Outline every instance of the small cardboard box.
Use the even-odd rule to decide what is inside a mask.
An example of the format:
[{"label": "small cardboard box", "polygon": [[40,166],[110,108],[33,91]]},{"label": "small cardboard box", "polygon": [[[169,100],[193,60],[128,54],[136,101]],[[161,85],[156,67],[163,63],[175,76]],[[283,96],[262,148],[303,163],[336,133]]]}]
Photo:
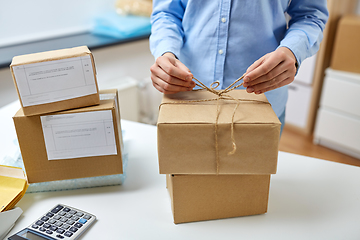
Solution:
[{"label": "small cardboard box", "polygon": [[[232,117],[236,104],[234,100],[219,100],[219,117],[216,125],[217,101],[201,101],[208,99],[214,99],[214,94],[202,91],[183,92],[171,95],[165,95],[161,104],[157,126],[158,136],[158,151],[160,174],[268,174],[276,174],[279,137],[281,124],[264,95],[249,94],[244,90],[233,90],[228,94],[240,101],[240,105],[236,110],[234,117],[234,137],[237,148],[234,154],[228,154],[232,149],[231,129]],[[216,149],[216,140],[218,144],[218,153]]]},{"label": "small cardboard box", "polygon": [[174,219],[174,223],[181,223],[208,220],[227,218],[251,215],[262,214],[267,212],[268,200],[270,181],[270,175],[252,175],[250,174],[240,175],[171,175],[167,175],[167,187],[170,194],[172,210]]},{"label": "small cardboard box", "polygon": [[120,115],[117,100],[117,90],[102,90],[100,93],[100,105],[64,111],[45,115],[25,116],[21,108],[16,114],[13,119],[26,172],[29,183],[34,183],[79,178],[118,174],[123,173],[122,162],[122,141],[120,121]]},{"label": "small cardboard box", "polygon": [[331,68],[335,70],[345,71],[357,73],[360,73],[360,16],[352,15],[342,17],[340,20],[337,29],[336,36],[332,55],[331,64]]},{"label": "small cardboard box", "polygon": [[16,56],[12,60],[10,67],[12,75],[24,114],[28,116],[82,107],[99,104],[99,97],[94,60],[92,54],[86,46],[72,48],[38,53]]}]

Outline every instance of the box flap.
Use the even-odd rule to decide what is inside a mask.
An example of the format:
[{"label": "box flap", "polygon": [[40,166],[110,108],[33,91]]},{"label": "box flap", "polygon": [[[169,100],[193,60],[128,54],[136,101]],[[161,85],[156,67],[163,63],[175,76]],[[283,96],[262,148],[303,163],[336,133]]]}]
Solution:
[{"label": "box flap", "polygon": [[25,64],[29,64],[37,62],[41,62],[57,60],[65,58],[69,58],[83,56],[87,55],[91,53],[87,46],[79,46],[81,47],[77,47],[64,49],[49,51],[36,53],[17,56],[13,57],[12,62],[10,66],[13,66]]}]

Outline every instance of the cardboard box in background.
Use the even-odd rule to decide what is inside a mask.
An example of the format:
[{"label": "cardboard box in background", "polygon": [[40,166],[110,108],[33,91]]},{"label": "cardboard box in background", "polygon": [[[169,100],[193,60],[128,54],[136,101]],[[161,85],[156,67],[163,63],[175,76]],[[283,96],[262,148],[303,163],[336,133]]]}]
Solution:
[{"label": "cardboard box in background", "polygon": [[253,175],[249,174],[239,175],[173,175],[167,174],[167,187],[170,194],[174,223],[181,223],[208,220],[236,217],[266,213],[267,211],[270,180],[270,175]]},{"label": "cardboard box in background", "polygon": [[70,110],[39,116],[25,116],[21,108],[13,117],[22,156],[29,184],[34,183],[79,178],[118,174],[123,173],[121,152],[122,144],[120,117],[117,100],[117,90],[102,90],[100,93],[100,105]]},{"label": "cardboard box in background", "polygon": [[10,66],[12,75],[24,114],[28,116],[94,105],[99,104],[99,97],[94,59],[89,49],[85,46],[24,55],[14,57]]},{"label": "cardboard box in background", "polygon": [[[213,99],[216,95],[203,91],[194,91],[168,95],[164,95],[163,102],[160,108],[158,123],[158,151],[160,174],[217,174],[217,168],[215,140],[215,125],[217,109],[216,101],[198,102],[185,102],[191,100]],[[281,124],[269,103],[264,95],[249,94],[244,90],[235,90],[228,93],[234,98],[243,100],[237,109],[234,119],[234,136],[237,148],[236,152],[232,155],[227,154],[232,150],[231,131],[231,121],[236,102],[232,101],[221,100],[217,131],[219,155],[219,174],[276,174],[280,128]]]},{"label": "cardboard box in background", "polygon": [[336,36],[332,55],[331,64],[331,68],[335,70],[345,71],[357,73],[360,73],[360,16],[352,15],[342,17],[340,20],[337,29]]}]

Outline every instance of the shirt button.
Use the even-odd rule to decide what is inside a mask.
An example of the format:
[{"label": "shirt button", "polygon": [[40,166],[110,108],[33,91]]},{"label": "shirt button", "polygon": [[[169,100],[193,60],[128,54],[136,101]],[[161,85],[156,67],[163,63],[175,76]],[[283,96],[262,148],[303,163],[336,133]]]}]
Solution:
[{"label": "shirt button", "polygon": [[223,54],[223,50],[220,49],[218,52],[220,55]]},{"label": "shirt button", "polygon": [[221,20],[224,24],[226,22],[226,18],[223,17]]}]

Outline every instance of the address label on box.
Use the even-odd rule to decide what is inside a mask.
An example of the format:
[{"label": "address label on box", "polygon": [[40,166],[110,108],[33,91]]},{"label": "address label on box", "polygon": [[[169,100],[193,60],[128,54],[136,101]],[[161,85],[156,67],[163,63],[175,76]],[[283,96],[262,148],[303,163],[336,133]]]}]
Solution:
[{"label": "address label on box", "polygon": [[70,99],[97,93],[93,67],[90,55],[84,56],[36,63],[14,66],[13,70],[22,103],[24,107],[48,103]]},{"label": "address label on box", "polygon": [[41,116],[41,121],[48,159],[49,160],[54,160],[87,157],[107,155],[117,155],[117,150],[114,129],[113,119],[111,110],[104,110],[102,111],[84,112],[80,113],[64,114],[51,115]]}]

